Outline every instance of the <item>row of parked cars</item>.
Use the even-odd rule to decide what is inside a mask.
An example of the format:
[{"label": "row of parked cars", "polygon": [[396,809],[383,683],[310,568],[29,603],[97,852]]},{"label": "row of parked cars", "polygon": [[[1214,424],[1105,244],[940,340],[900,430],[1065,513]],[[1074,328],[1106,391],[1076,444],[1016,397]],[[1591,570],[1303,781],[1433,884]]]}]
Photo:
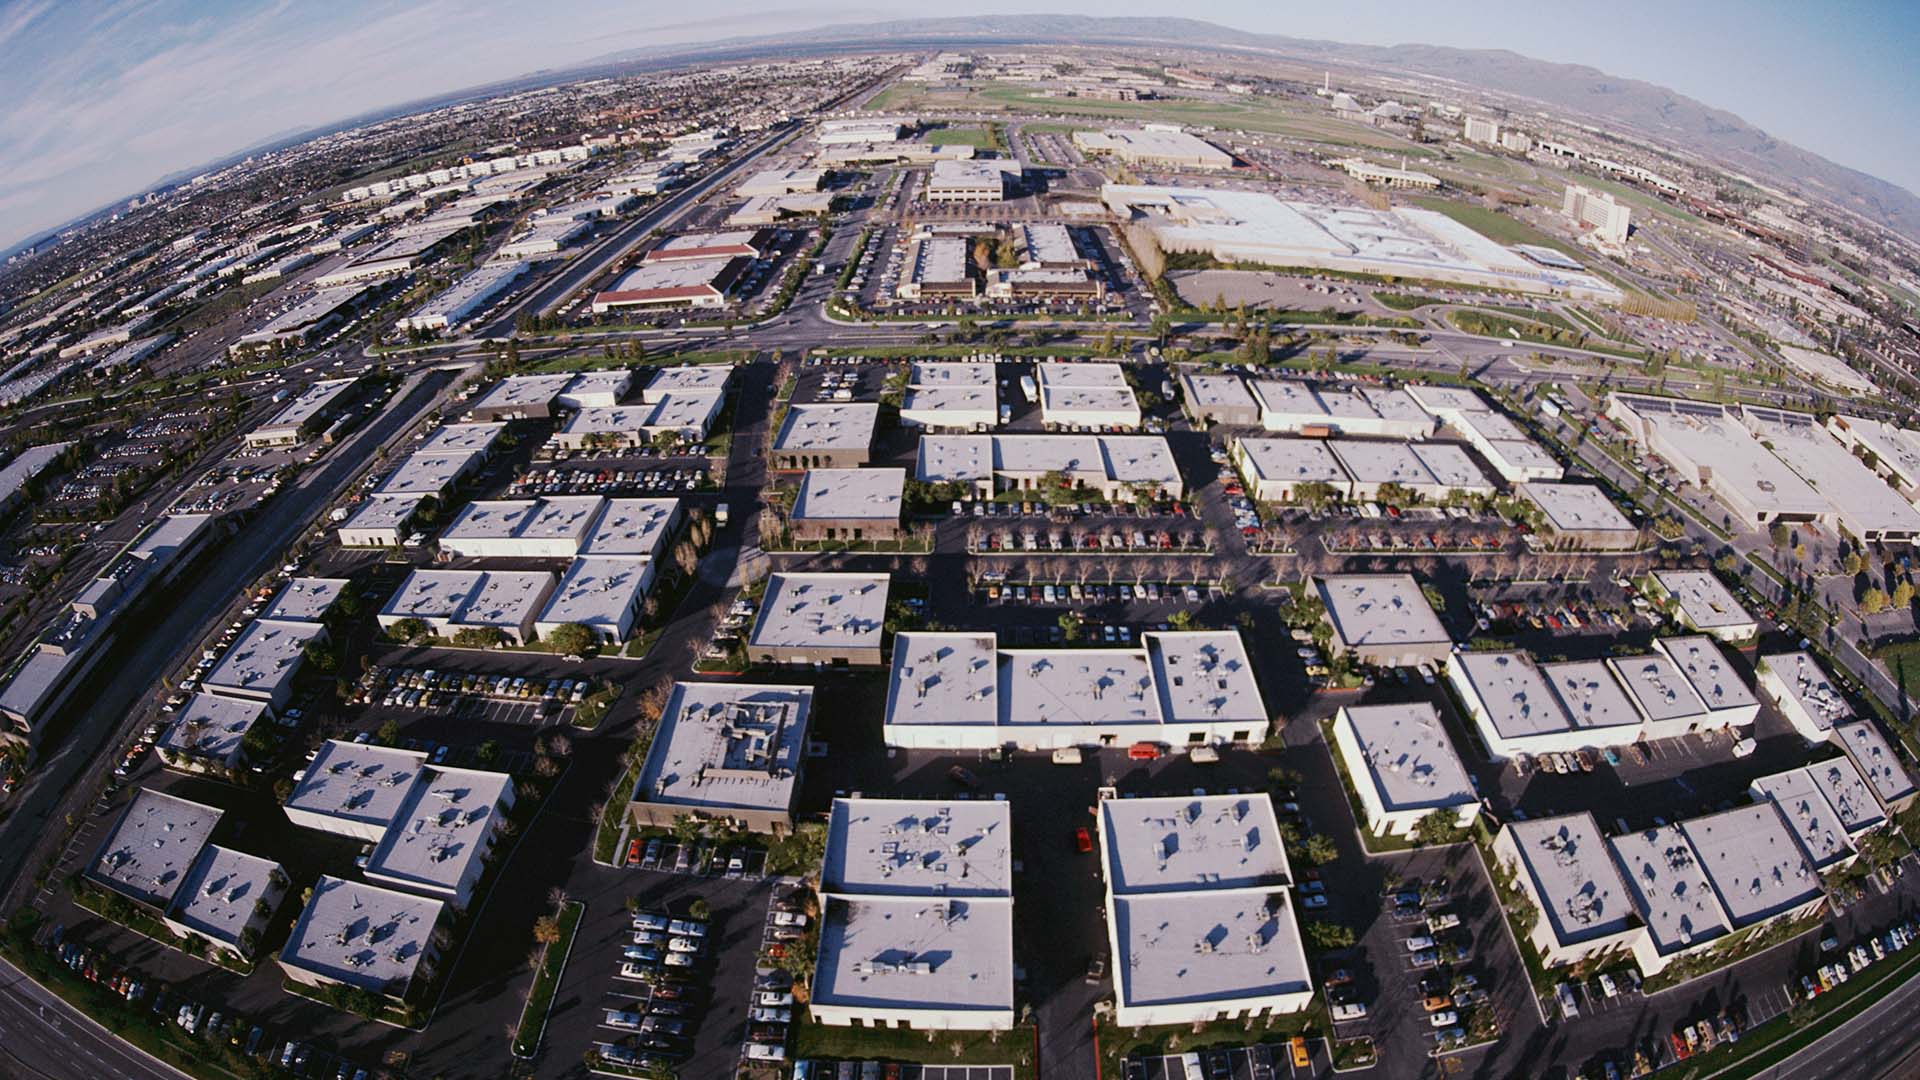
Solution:
[{"label": "row of parked cars", "polygon": [[1117,503],[1092,501],[1054,504],[1037,500],[1011,500],[1007,501],[961,500],[952,502],[951,512],[954,517],[1011,517],[1040,516],[1063,520],[1081,517],[1100,517],[1181,518],[1193,516],[1188,505],[1180,500],[1163,499],[1149,502]]},{"label": "row of parked cars", "polygon": [[1473,952],[1471,931],[1450,908],[1451,897],[1450,881],[1443,877],[1415,886],[1404,887],[1390,898],[1392,917],[1401,924],[1412,924],[1405,943],[1413,970],[1418,972],[1420,999],[1433,1038],[1441,1052],[1466,1046],[1475,1012],[1489,1007],[1489,998],[1477,974],[1460,967],[1470,963]]},{"label": "row of parked cars", "polygon": [[1117,601],[1123,603],[1156,603],[1164,601],[1197,605],[1205,601],[1206,595],[1197,585],[1154,582],[1103,584],[1063,583],[1059,584],[1005,584],[989,582],[984,585],[985,598],[992,602],[1050,604]]},{"label": "row of parked cars", "polygon": [[696,490],[706,477],[705,469],[690,467],[645,470],[583,469],[558,469],[536,470],[516,478],[507,488],[512,496],[598,494],[613,495],[660,494]]},{"label": "row of parked cars", "polygon": [[[795,1004],[790,975],[764,961],[758,967],[749,1007],[749,1023],[742,1053],[747,1062],[780,1063],[787,1059],[787,1042]],[[814,932],[804,908],[805,889],[791,889],[775,894],[763,928],[762,951],[767,958],[780,958],[788,949],[795,948]]]},{"label": "row of parked cars", "polygon": [[977,541],[977,547],[982,551],[1135,552],[1196,552],[1206,550],[1204,534],[1195,530],[1124,530],[1077,532],[1073,531],[1040,533],[1031,531],[991,530]]},{"label": "row of parked cars", "polygon": [[[1805,999],[1810,1000],[1843,984],[1851,977],[1892,954],[1903,950],[1914,942],[1916,933],[1920,933],[1920,924],[1909,920],[1853,946],[1841,954],[1842,959],[1823,964],[1812,973],[1800,975],[1800,987]],[[1839,942],[1830,935],[1820,943],[1824,953],[1839,953]]]},{"label": "row of parked cars", "polygon": [[462,697],[479,697],[510,701],[537,701],[556,705],[579,704],[594,687],[588,679],[526,677],[391,667],[371,669],[362,679],[349,703],[408,708],[432,708],[454,704]]},{"label": "row of parked cars", "polygon": [[707,920],[643,911],[632,916],[629,942],[622,946],[616,1005],[606,1008],[604,1026],[625,1033],[618,1042],[601,1048],[602,1056],[629,1067],[669,1069],[691,1052],[693,1031],[702,1016],[703,985],[698,973],[709,952]]},{"label": "row of parked cars", "polygon": [[67,938],[63,926],[55,925],[45,941],[46,948],[72,972],[135,1007],[144,1003],[152,1014],[170,1021],[184,1034],[244,1056],[297,1077],[339,1080],[370,1080],[370,1071],[299,1040],[275,1038],[267,1029],[236,1014],[227,1013],[144,978],[130,968],[119,965],[103,951]]}]

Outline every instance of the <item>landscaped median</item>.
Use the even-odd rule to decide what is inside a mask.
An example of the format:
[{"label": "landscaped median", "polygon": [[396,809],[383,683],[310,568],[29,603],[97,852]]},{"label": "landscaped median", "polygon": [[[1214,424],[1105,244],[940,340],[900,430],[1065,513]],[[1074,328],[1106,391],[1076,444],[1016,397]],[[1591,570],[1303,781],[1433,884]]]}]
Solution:
[{"label": "landscaped median", "polygon": [[810,1014],[803,1014],[792,1028],[791,1060],[820,1059],[917,1063],[931,1065],[1007,1065],[1013,1068],[1014,1080],[1037,1080],[1035,1027],[1020,1024],[1005,1032],[907,1030],[871,1027],[843,1027],[812,1022]]},{"label": "landscaped median", "polygon": [[559,986],[584,909],[582,901],[568,901],[554,920],[558,936],[544,943],[544,951],[524,1006],[513,1045],[513,1054],[524,1059],[533,1056],[543,1036],[552,1000]]},{"label": "landscaped median", "polygon": [[1099,1076],[1118,1077],[1125,1076],[1122,1063],[1125,1058],[1176,1055],[1213,1049],[1230,1049],[1262,1043],[1273,1045],[1276,1063],[1289,1053],[1286,1044],[1294,1035],[1304,1035],[1311,1041],[1320,1039],[1328,1029],[1328,1015],[1321,996],[1315,996],[1312,1006],[1302,1012],[1199,1025],[1182,1024],[1131,1029],[1100,1022],[1096,1031]]}]

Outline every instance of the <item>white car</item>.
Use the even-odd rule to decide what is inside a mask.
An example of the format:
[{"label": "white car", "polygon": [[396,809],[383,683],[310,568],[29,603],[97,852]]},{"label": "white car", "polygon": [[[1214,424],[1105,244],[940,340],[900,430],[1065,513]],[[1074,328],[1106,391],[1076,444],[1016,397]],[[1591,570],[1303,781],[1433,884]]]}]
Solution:
[{"label": "white car", "polygon": [[1447,1009],[1430,1014],[1428,1018],[1431,1026],[1435,1028],[1443,1028],[1452,1026],[1458,1023],[1459,1017],[1455,1010]]}]

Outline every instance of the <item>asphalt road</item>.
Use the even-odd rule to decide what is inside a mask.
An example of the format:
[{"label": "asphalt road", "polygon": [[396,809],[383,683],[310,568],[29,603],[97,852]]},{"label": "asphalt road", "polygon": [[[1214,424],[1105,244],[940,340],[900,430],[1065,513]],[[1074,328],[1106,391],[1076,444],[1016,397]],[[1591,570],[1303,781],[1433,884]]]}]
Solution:
[{"label": "asphalt road", "polygon": [[8,963],[0,959],[0,1075],[28,1080],[185,1080],[192,1078],[125,1042]]}]

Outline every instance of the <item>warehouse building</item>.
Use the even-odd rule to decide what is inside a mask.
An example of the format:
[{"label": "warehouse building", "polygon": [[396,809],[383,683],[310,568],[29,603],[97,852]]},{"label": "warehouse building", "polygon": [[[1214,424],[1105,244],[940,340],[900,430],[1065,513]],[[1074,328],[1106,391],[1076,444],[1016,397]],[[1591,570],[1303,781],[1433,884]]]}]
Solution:
[{"label": "warehouse building", "polygon": [[925,198],[929,203],[974,203],[1003,201],[1007,196],[1010,174],[1016,183],[1019,172],[1018,162],[1000,159],[974,159],[970,160],[937,160],[932,166],[928,177]]},{"label": "warehouse building", "polygon": [[1147,125],[1140,129],[1109,129],[1102,131],[1077,131],[1072,134],[1072,143],[1082,152],[1091,155],[1107,155],[1131,164],[1174,168],[1231,169],[1234,163],[1232,155],[1202,139],[1170,125]]},{"label": "warehouse building", "polygon": [[1731,921],[1715,895],[1713,887],[1679,823],[1623,834],[1608,841],[1646,930],[1631,941],[1633,956],[1642,974],[1651,977],[1679,958],[1720,944],[1732,930]]},{"label": "warehouse building", "polygon": [[1435,706],[1428,702],[1399,705],[1343,706],[1334,719],[1334,744],[1365,813],[1364,826],[1376,836],[1411,836],[1422,818],[1445,811],[1454,825],[1466,828],[1478,814],[1479,800],[1466,769],[1445,731]]},{"label": "warehouse building", "polygon": [[525,644],[535,639],[534,624],[556,585],[555,575],[548,571],[413,570],[376,618],[387,631],[404,620],[420,620],[434,635],[450,638],[462,630],[493,630],[514,644]]},{"label": "warehouse building", "polygon": [[856,541],[897,540],[901,534],[906,470],[899,468],[844,469],[809,469],[804,475],[788,522],[793,539],[801,541],[845,540]]},{"label": "warehouse building", "polygon": [[442,554],[465,557],[508,558],[571,558],[579,553],[607,504],[602,496],[554,496],[537,499],[505,500],[476,500],[463,507],[437,541]]},{"label": "warehouse building", "polygon": [[364,498],[339,525],[336,531],[339,544],[349,547],[399,547],[411,533],[411,524],[424,499],[421,494],[375,495]]},{"label": "warehouse building", "polygon": [[748,199],[727,216],[724,223],[730,227],[770,226],[790,222],[796,218],[828,215],[832,210],[834,197],[830,192],[778,196],[764,195]]},{"label": "warehouse building", "polygon": [[1513,485],[1536,481],[1558,481],[1564,477],[1564,468],[1513,422],[1495,409],[1475,390],[1469,388],[1427,385],[1408,385],[1407,391],[1420,405],[1448,427],[1457,432],[1494,467],[1504,480]]},{"label": "warehouse building", "polygon": [[267,447],[297,444],[320,433],[339,415],[340,409],[351,402],[355,395],[352,391],[359,381],[358,376],[316,382],[304,390],[268,421],[245,435],[244,442],[250,447]]},{"label": "warehouse building", "polygon": [[915,236],[909,245],[898,287],[898,295],[905,300],[972,299],[978,294],[978,283],[969,271],[969,242],[963,237],[933,234]]},{"label": "warehouse building", "polygon": [[1742,408],[1742,420],[1765,449],[1808,483],[1828,504],[1831,512],[1823,517],[1866,543],[1907,543],[1920,536],[1920,510],[1901,498],[1888,498],[1888,488],[1870,468],[1840,443],[1810,414],[1788,412],[1748,405]]},{"label": "warehouse building", "polygon": [[751,198],[766,195],[783,195],[817,191],[823,187],[829,173],[823,169],[776,169],[763,170],[739,184],[735,193],[742,198]]},{"label": "warehouse building", "polygon": [[1833,739],[1867,780],[1889,817],[1899,814],[1913,803],[1917,789],[1899,755],[1871,720],[1859,719],[1833,725]]},{"label": "warehouse building", "polygon": [[1641,545],[1640,531],[1598,485],[1581,483],[1528,482],[1515,486],[1515,492],[1540,510],[1546,530],[1545,541],[1554,548],[1599,551],[1629,551]]},{"label": "warehouse building", "polygon": [[991,430],[999,421],[999,403],[994,364],[981,362],[934,363],[916,361],[910,365],[907,384],[899,413],[902,424],[929,431],[970,432]]},{"label": "warehouse building", "polygon": [[749,658],[753,663],[880,666],[883,662],[882,645],[890,578],[888,574],[844,573],[775,573],[770,577],[760,610],[748,641]]},{"label": "warehouse building", "polygon": [[1292,903],[1292,877],[1270,800],[1264,795],[1204,795],[1122,799],[1110,788],[1102,790],[1097,817],[1101,856],[1108,886],[1107,920],[1115,993],[1114,1022],[1123,1027],[1201,1023],[1296,1013],[1309,1007],[1315,991]]},{"label": "warehouse building", "polygon": [[1725,642],[1736,643],[1753,639],[1761,630],[1758,621],[1742,607],[1732,593],[1710,570],[1655,570],[1649,578],[1650,592],[1677,612],[1682,622],[1691,629],[1709,634]]},{"label": "warehouse building", "polygon": [[318,623],[257,618],[249,622],[236,640],[206,674],[202,685],[209,691],[230,697],[262,702],[278,713],[287,706],[310,644],[324,645],[328,639],[326,628]]},{"label": "warehouse building", "polygon": [[530,270],[529,263],[518,261],[502,261],[485,264],[465,276],[411,314],[398,320],[396,325],[403,330],[428,331],[450,331],[488,309],[519,282]]},{"label": "warehouse building", "polygon": [[922,436],[917,450],[916,477],[926,483],[958,483],[969,485],[979,498],[990,499],[997,490],[1041,491],[1053,476],[1076,490],[1092,491],[1108,501],[1134,502],[1140,499],[1183,498],[1184,484],[1164,435],[1090,435],[1050,434],[1046,435],[984,435]]},{"label": "warehouse building", "polygon": [[688,393],[724,393],[729,387],[734,370],[733,364],[720,363],[694,365],[664,366],[657,369],[642,391],[641,402],[647,404],[660,404],[668,395]]},{"label": "warehouse building", "polygon": [[787,409],[772,446],[772,468],[786,470],[799,470],[817,468],[857,468],[868,463],[880,406],[870,403],[812,403],[791,405]]},{"label": "warehouse building", "polygon": [[1353,493],[1349,476],[1325,439],[1249,437],[1237,437],[1232,441],[1231,459],[1252,499],[1267,503],[1293,503],[1304,485],[1324,485],[1331,497],[1343,500],[1351,498]]},{"label": "warehouse building", "polygon": [[571,561],[534,626],[544,640],[560,627],[571,624],[582,626],[593,632],[597,641],[616,646],[629,640],[656,574],[652,559],[642,556],[582,556]]},{"label": "warehouse building", "polygon": [[717,820],[751,831],[781,835],[793,830],[793,811],[804,761],[813,694],[811,687],[679,681],[674,685],[627,808],[628,820],[637,828],[670,828],[682,815]]},{"label": "warehouse building", "polygon": [[1442,181],[1433,175],[1416,170],[1379,165],[1356,157],[1329,161],[1328,166],[1342,170],[1355,179],[1372,186],[1403,190],[1436,191],[1442,186]]},{"label": "warehouse building", "polygon": [[667,238],[648,251],[644,258],[645,263],[659,263],[741,258],[763,259],[773,250],[773,234],[767,230],[740,230],[727,232],[686,233]]},{"label": "warehouse building", "polygon": [[1251,391],[1259,405],[1261,425],[1271,432],[1320,436],[1335,435],[1415,440],[1429,437],[1436,427],[1435,420],[1405,390],[1364,387],[1351,390],[1329,386],[1317,386],[1303,381],[1263,379],[1251,382]]},{"label": "warehouse building", "polygon": [[1383,667],[1411,667],[1426,663],[1437,666],[1445,662],[1452,647],[1451,639],[1416,580],[1409,574],[1342,574],[1317,576],[1312,580],[1333,631],[1331,646],[1336,655],[1350,655],[1358,663]]},{"label": "warehouse building", "polygon": [[1614,393],[1605,414],[1626,429],[1629,435],[1674,468],[1684,480],[1712,493],[1742,521],[1764,527],[1777,522],[1816,521],[1832,513],[1827,500],[1771,452],[1727,408],[1717,404]]},{"label": "warehouse building", "polygon": [[1239,376],[1204,374],[1188,368],[1181,368],[1178,378],[1182,393],[1183,408],[1195,426],[1221,425],[1251,427],[1261,423],[1260,405]]},{"label": "warehouse building", "polygon": [[1632,895],[1591,813],[1581,812],[1558,817],[1506,823],[1492,841],[1495,878],[1508,877],[1537,910],[1537,918],[1525,934],[1547,967],[1569,965],[1604,955],[1629,952],[1644,932],[1644,922],[1633,906]]},{"label": "warehouse building", "polygon": [[578,409],[613,406],[619,403],[631,387],[632,371],[624,368],[574,373],[511,376],[502,380],[467,409],[468,416],[474,421],[493,422],[520,419],[543,419],[551,417],[557,408]]},{"label": "warehouse building", "polygon": [[1010,809],[1007,803],[852,798],[835,800],[829,817],[827,851],[820,882],[820,939],[808,1006],[814,1021],[827,1025],[924,1030],[1010,1030],[1015,1024]]},{"label": "warehouse building", "polygon": [[1807,651],[1762,655],[1757,663],[1757,680],[1760,687],[1806,742],[1817,745],[1832,739],[1835,726],[1852,720],[1855,713],[1816,659]]},{"label": "warehouse building", "polygon": [[322,874],[312,888],[311,897],[300,914],[278,961],[289,980],[317,988],[349,986],[398,1002],[406,1000],[419,984],[429,982],[440,958],[433,938],[446,907],[441,901]]},{"label": "warehouse building", "polygon": [[[1440,502],[1456,495],[1488,494],[1493,487],[1459,448],[1437,443],[1430,447],[1401,442],[1336,439],[1326,444],[1348,477],[1350,497],[1363,502],[1382,498],[1382,490],[1391,487],[1416,499]],[[1445,480],[1435,475],[1425,461],[1428,456],[1447,473]]]},{"label": "warehouse building", "polygon": [[483,455],[476,451],[442,453],[421,450],[411,454],[391,473],[374,488],[374,494],[384,496],[410,496],[443,499],[463,480],[477,470],[483,461]]},{"label": "warehouse building", "polygon": [[748,257],[735,257],[663,262],[645,262],[631,270],[610,289],[594,295],[591,306],[594,314],[603,314],[623,308],[685,306],[707,309],[724,307],[742,278],[754,262]]},{"label": "warehouse building", "polygon": [[591,228],[591,221],[565,217],[550,216],[533,219],[529,226],[500,247],[497,253],[500,257],[511,259],[536,259],[541,256],[556,254]]},{"label": "warehouse building", "polygon": [[243,746],[247,733],[268,714],[266,702],[231,698],[209,693],[193,693],[179,709],[154,747],[166,766],[189,772],[235,772],[247,763]]},{"label": "warehouse building", "polygon": [[1841,414],[1829,417],[1827,431],[1844,446],[1859,455],[1903,497],[1911,503],[1920,496],[1920,434],[1882,421]]},{"label": "warehouse building", "polygon": [[1001,649],[993,632],[904,632],[896,638],[882,736],[889,747],[982,750],[1014,745],[1029,752],[1148,743],[1176,747],[1258,743],[1268,734],[1269,718],[1239,633],[1230,630],[1143,632],[1138,648]]},{"label": "warehouse building", "polygon": [[704,443],[725,402],[722,392],[689,390],[657,395],[652,403],[581,408],[554,437],[561,448],[577,451],[619,447],[653,446],[663,435],[686,444]]},{"label": "warehouse building", "polygon": [[1754,779],[1747,790],[1756,803],[1774,803],[1811,865],[1820,872],[1846,866],[1857,857],[1853,836],[1886,820],[1879,805],[1856,768],[1843,756],[1814,766],[1798,768]]},{"label": "warehouse building", "polygon": [[1083,430],[1138,429],[1142,419],[1140,406],[1120,364],[1111,362],[1078,363],[1042,362],[1035,364],[1043,424],[1056,429]]}]

